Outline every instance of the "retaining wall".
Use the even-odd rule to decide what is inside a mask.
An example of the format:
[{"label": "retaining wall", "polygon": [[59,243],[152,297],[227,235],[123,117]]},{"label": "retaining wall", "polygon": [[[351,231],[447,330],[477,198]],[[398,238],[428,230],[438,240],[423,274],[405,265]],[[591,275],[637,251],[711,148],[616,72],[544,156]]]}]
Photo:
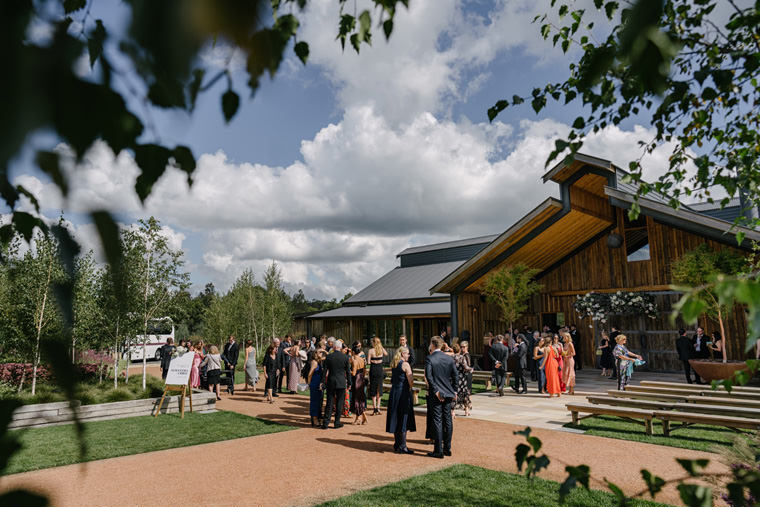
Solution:
[{"label": "retaining wall", "polygon": [[[73,422],[73,411],[68,402],[44,403],[43,404],[25,405],[15,410],[9,426],[10,429],[47,426],[65,424]],[[144,399],[79,406],[78,411],[79,419],[84,422],[148,415],[154,415],[161,397]],[[193,390],[193,406],[194,412],[206,412],[215,410],[216,395],[208,391]],[[160,413],[178,413],[180,395],[166,396]],[[189,397],[185,397],[185,411],[190,412]]]}]

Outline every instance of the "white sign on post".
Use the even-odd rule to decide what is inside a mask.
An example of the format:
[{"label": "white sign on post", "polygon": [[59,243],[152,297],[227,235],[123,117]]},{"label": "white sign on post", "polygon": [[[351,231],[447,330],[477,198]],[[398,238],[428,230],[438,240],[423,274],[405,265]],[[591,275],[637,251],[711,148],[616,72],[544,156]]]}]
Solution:
[{"label": "white sign on post", "polygon": [[195,354],[194,352],[186,352],[184,355],[172,359],[169,365],[167,376],[165,382],[166,385],[187,385],[188,383],[193,361]]}]

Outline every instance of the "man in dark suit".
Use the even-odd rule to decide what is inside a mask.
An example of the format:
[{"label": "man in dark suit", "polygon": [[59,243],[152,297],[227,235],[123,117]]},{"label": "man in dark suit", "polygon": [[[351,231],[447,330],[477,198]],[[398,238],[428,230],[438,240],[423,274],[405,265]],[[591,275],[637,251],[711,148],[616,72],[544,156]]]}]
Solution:
[{"label": "man in dark suit", "polygon": [[347,354],[342,353],[343,342],[337,339],[334,344],[334,351],[326,357],[323,363],[323,367],[325,372],[325,382],[327,393],[327,400],[322,429],[327,429],[333,408],[335,406],[335,420],[334,427],[339,428],[343,426],[340,420],[343,410],[346,390],[350,373],[350,362]]},{"label": "man in dark suit", "polygon": [[454,359],[441,351],[443,340],[437,336],[431,339],[429,354],[425,360],[425,376],[429,387],[428,390],[429,408],[432,412],[427,423],[433,425],[429,432],[433,437],[434,443],[434,451],[427,454],[431,457],[442,458],[446,456],[451,456],[451,442],[453,431],[451,404],[456,397],[456,389],[458,377]]},{"label": "man in dark suit", "polygon": [[236,341],[234,335],[229,335],[228,341],[225,345],[223,349],[222,356],[223,362],[224,360],[225,369],[234,371],[239,357],[239,346]]},{"label": "man in dark suit", "polygon": [[679,329],[679,336],[676,341],[676,349],[678,353],[679,359],[682,363],[686,377],[687,383],[692,384],[691,371],[689,361],[692,357],[692,348],[690,339],[687,337],[685,329]]},{"label": "man in dark suit", "polygon": [[[709,338],[705,335],[702,326],[697,326],[696,333],[691,340],[691,358],[696,359],[705,359],[709,357],[709,351],[708,344]],[[697,384],[702,384],[703,382],[700,376],[695,372],[695,379]]]},{"label": "man in dark suit", "polygon": [[531,381],[536,381],[538,377],[537,362],[533,357],[533,353],[536,345],[540,338],[540,333],[537,331],[533,331],[526,335],[527,355],[527,364],[530,371],[530,375]]},{"label": "man in dark suit", "polygon": [[290,335],[286,335],[282,342],[279,346],[276,360],[278,369],[277,392],[282,393],[282,383],[288,373],[291,359],[286,350],[292,346]]},{"label": "man in dark suit", "polygon": [[[517,358],[517,362],[515,368],[515,383],[513,389],[517,393],[522,394],[527,393],[527,386],[525,376],[525,370],[527,367],[527,354],[528,348],[526,342],[525,336],[521,333],[517,335],[515,351]],[[522,384],[522,390],[520,387]]]},{"label": "man in dark suit", "polygon": [[162,379],[166,379],[169,367],[175,348],[173,344],[173,338],[169,337],[166,344],[161,347],[161,364],[160,366],[162,374]]},{"label": "man in dark suit", "polygon": [[416,356],[414,350],[414,348],[408,345],[407,338],[404,334],[399,337],[399,347],[407,347],[409,351],[409,358],[408,363],[413,367],[416,363]]},{"label": "man in dark suit", "polygon": [[502,340],[494,340],[489,351],[489,357],[493,364],[496,389],[500,397],[503,396],[503,391],[506,375],[507,362],[509,355],[509,350],[502,342]]}]

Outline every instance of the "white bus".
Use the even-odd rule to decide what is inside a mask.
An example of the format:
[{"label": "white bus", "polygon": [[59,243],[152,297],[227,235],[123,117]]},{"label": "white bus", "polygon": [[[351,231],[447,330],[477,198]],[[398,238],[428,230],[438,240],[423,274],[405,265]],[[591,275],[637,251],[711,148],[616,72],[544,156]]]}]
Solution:
[{"label": "white bus", "polygon": [[169,317],[163,317],[150,320],[148,323],[148,335],[138,335],[133,338],[130,344],[130,351],[124,353],[124,359],[128,358],[132,361],[141,361],[143,358],[143,342],[145,342],[145,352],[148,359],[161,360],[161,347],[167,343],[167,339],[171,337],[173,341],[175,331],[172,319]]}]

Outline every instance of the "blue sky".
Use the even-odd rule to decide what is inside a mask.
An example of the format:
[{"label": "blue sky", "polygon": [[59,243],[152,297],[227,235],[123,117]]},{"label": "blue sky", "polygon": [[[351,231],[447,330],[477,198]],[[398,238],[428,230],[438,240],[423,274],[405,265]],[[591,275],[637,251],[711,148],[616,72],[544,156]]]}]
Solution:
[{"label": "blue sky", "polygon": [[[538,117],[529,106],[507,110],[491,125],[485,111],[497,100],[565,77],[570,57],[541,39],[531,19],[545,7],[527,0],[497,1],[411,0],[411,9],[398,11],[395,31],[388,43],[378,32],[370,49],[341,51],[336,39],[337,1],[316,0],[302,16],[301,38],[311,43],[311,58],[305,67],[290,52],[274,80],[265,77],[255,96],[249,99],[239,55],[231,55],[235,87],[243,99],[238,115],[226,126],[219,107],[223,81],[200,97],[195,113],[153,111],[157,133],[164,144],[188,144],[200,162],[192,190],[177,171],[168,171],[143,207],[130,190],[138,172],[128,152],[117,156],[98,143],[80,164],[68,167],[73,193],[64,201],[50,182],[29,164],[31,149],[13,165],[16,181],[35,191],[42,202],[44,215],[53,219],[63,208],[84,246],[99,249],[85,211],[106,205],[125,223],[154,214],[162,221],[174,245],[184,249],[195,291],[210,281],[223,290],[248,266],[260,274],[273,259],[279,263],[289,289],[302,288],[308,296],[330,298],[357,291],[397,264],[394,255],[408,246],[501,232],[556,190],[539,182],[549,150],[580,111],[575,107],[550,107]],[[646,126],[632,123],[593,135],[584,151],[623,165],[640,154],[636,142],[651,133]],[[125,23],[125,7],[115,0],[95,3],[92,14],[116,29]],[[204,53],[204,61],[213,68],[229,57],[229,49],[220,45]],[[667,149],[649,157],[650,177],[658,175],[667,160]],[[56,142],[45,135],[34,138],[34,145]],[[108,49],[113,59],[126,66],[113,47]]]}]

